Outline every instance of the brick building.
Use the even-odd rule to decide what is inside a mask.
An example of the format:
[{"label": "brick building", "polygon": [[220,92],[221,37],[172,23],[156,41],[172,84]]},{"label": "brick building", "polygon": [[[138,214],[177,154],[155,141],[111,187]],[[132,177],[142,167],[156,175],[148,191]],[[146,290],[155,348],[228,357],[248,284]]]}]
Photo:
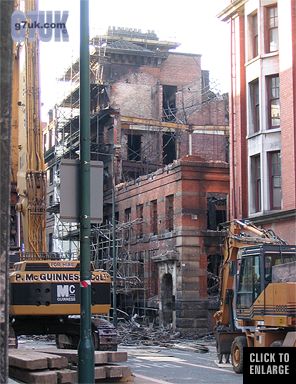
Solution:
[{"label": "brick building", "polygon": [[[104,220],[101,226],[92,226],[92,253],[97,266],[110,270],[112,266],[113,249],[112,244],[116,244],[118,255],[118,296],[121,308],[129,312],[143,308],[145,312],[160,309],[160,321],[165,324],[172,323],[175,328],[199,330],[206,330],[207,270],[208,256],[217,275],[217,262],[220,258],[220,234],[216,231],[218,223],[227,219],[228,170],[228,96],[212,92],[209,81],[209,72],[201,70],[201,56],[173,51],[179,44],[159,40],[155,33],[121,28],[109,28],[107,35],[94,38],[92,42],[93,49],[90,58],[91,100],[91,159],[102,161],[104,165]],[[69,254],[78,253],[78,232],[76,223],[59,223],[59,165],[62,158],[79,158],[79,83],[79,63],[75,62],[66,72],[63,79],[72,90],[50,114],[50,121],[44,133],[45,151],[49,177],[47,230],[49,249]],[[162,222],[154,221],[154,231],[148,215],[162,216]],[[191,300],[197,319],[192,323]],[[111,229],[116,222],[116,239]],[[163,309],[167,306],[171,308],[170,315]],[[152,184],[155,192],[150,191]],[[186,246],[186,241],[193,244]],[[207,216],[209,210],[209,227]]]},{"label": "brick building", "polygon": [[[227,220],[227,199],[229,188],[228,163],[220,161],[205,161],[196,156],[186,156],[154,172],[140,177],[135,180],[116,186],[116,206],[120,223],[135,223],[135,225],[126,227],[123,239],[123,247],[128,248],[128,259],[125,267],[138,268],[130,273],[138,276],[144,283],[145,292],[129,291],[126,298],[125,279],[119,280],[122,284],[122,293],[120,300],[128,300],[126,310],[131,310],[134,305],[142,307],[144,302],[146,308],[159,308],[160,322],[164,325],[173,324],[173,328],[185,333],[208,333],[208,272],[216,273],[220,256],[221,232],[217,232],[217,223]],[[143,265],[139,270],[137,264],[127,264],[134,259]]]},{"label": "brick building", "polygon": [[230,137],[230,173],[231,177],[230,192],[230,218],[248,218],[259,225],[273,229],[276,233],[290,244],[296,244],[296,99],[295,83],[296,79],[296,47],[295,42],[296,20],[296,4],[294,0],[277,1],[271,0],[234,0],[219,14],[220,20],[230,22],[231,53]]}]

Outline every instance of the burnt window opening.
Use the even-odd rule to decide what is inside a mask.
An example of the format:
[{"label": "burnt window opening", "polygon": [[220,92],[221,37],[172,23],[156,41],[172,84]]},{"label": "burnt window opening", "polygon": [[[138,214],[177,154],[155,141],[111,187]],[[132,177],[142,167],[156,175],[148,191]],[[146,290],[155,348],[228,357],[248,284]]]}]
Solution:
[{"label": "burnt window opening", "polygon": [[166,196],[166,229],[169,231],[173,231],[174,227],[174,195],[168,195],[170,196]]},{"label": "burnt window opening", "polygon": [[163,164],[166,165],[170,164],[171,163],[175,160],[176,160],[176,141],[175,134],[170,132],[168,133],[163,133]]},{"label": "burnt window opening", "polygon": [[141,135],[128,134],[128,147],[127,154],[128,160],[139,161],[141,160]]},{"label": "burnt window opening", "polygon": [[53,233],[49,233],[48,238],[48,252],[53,252]]},{"label": "burnt window opening", "polygon": [[218,230],[218,225],[227,221],[227,199],[225,195],[221,194],[217,194],[216,196],[208,196],[207,201],[207,229],[212,230]]},{"label": "burnt window opening", "polygon": [[49,167],[49,184],[53,184],[54,174],[54,170],[52,166],[50,169]]},{"label": "burnt window opening", "polygon": [[222,255],[218,254],[213,254],[215,255],[208,255],[207,260],[207,288],[208,294],[209,296],[213,296],[218,295],[219,291],[219,274],[220,268],[222,261]]},{"label": "burnt window opening", "polygon": [[176,120],[176,110],[177,112],[176,103],[176,96],[177,88],[178,87],[174,86],[163,85],[163,116],[162,120],[164,121],[168,121],[175,122]]},{"label": "burnt window opening", "polygon": [[151,232],[153,235],[157,235],[158,233],[158,221],[157,204],[157,200],[152,200],[150,204],[150,210],[151,228]]},{"label": "burnt window opening", "polygon": [[130,225],[131,219],[131,208],[126,208],[124,212],[124,221],[126,225],[125,234],[124,233],[125,240],[129,240],[131,236],[131,229]]},{"label": "burnt window opening", "polygon": [[137,227],[138,237],[141,238],[143,237],[143,204],[139,204],[141,205],[137,205],[136,209],[137,213],[138,224]]}]

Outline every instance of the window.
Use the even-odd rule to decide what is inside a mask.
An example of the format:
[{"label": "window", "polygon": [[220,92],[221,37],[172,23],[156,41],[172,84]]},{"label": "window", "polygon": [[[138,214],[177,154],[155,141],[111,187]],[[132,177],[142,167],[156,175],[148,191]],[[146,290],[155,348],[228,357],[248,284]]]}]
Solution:
[{"label": "window", "polygon": [[49,168],[49,184],[53,184],[53,178],[54,172],[53,171],[53,167]]},{"label": "window", "polygon": [[274,6],[266,8],[266,50],[268,53],[277,51],[279,46],[278,41],[278,12],[277,5]]},{"label": "window", "polygon": [[249,84],[250,94],[251,114],[251,128],[250,133],[255,133],[260,131],[260,114],[259,93],[259,81],[260,80],[256,79]]},{"label": "window", "polygon": [[168,195],[170,196],[166,196],[166,228],[168,231],[172,231],[174,228],[174,195]]},{"label": "window", "polygon": [[218,254],[213,254],[215,255],[208,255],[207,258],[207,287],[208,295],[210,296],[214,296],[219,295],[219,283],[220,277],[219,279],[221,264],[223,260],[223,259],[222,255]]},{"label": "window", "polygon": [[131,208],[126,208],[124,212],[124,220],[126,225],[125,236],[125,240],[129,240],[130,238],[130,234],[131,228],[129,224],[130,224],[131,218]]},{"label": "window", "polygon": [[237,296],[237,309],[249,308],[253,304],[254,300],[258,297],[261,292],[260,275],[260,263],[259,256],[253,256],[245,257],[242,259],[240,272],[239,276],[239,280]]},{"label": "window", "polygon": [[162,120],[164,121],[168,121],[175,122],[176,120],[176,114],[177,110],[176,105],[176,97],[177,87],[175,86],[163,85],[163,115]]},{"label": "window", "polygon": [[49,149],[52,148],[53,144],[53,132],[51,128],[48,132],[49,140],[49,145],[48,143]]},{"label": "window", "polygon": [[250,58],[254,58],[258,56],[258,18],[257,13],[251,16],[251,25],[252,43],[252,57]]},{"label": "window", "polygon": [[137,233],[139,238],[142,238],[143,236],[143,204],[139,204],[141,205],[137,205],[136,209],[137,213],[138,224],[137,225]]},{"label": "window", "polygon": [[163,139],[163,164],[167,165],[173,162],[176,158],[176,136],[174,132],[169,132],[171,133],[163,133],[162,137]]},{"label": "window", "polygon": [[270,209],[280,209],[281,207],[281,200],[282,196],[281,189],[281,158],[280,151],[269,152],[268,155],[269,181],[270,203]]},{"label": "window", "polygon": [[140,161],[141,159],[141,135],[129,134],[128,135],[128,145],[127,154],[128,160]]},{"label": "window", "polygon": [[47,135],[45,132],[43,135],[43,146],[44,154],[47,150]]},{"label": "window", "polygon": [[48,242],[48,252],[53,252],[53,233],[49,233]]},{"label": "window", "polygon": [[270,128],[275,128],[280,126],[280,96],[279,81],[279,77],[278,75],[275,75],[267,77],[268,104],[269,129]]},{"label": "window", "polygon": [[253,211],[256,212],[260,212],[261,210],[261,174],[260,159],[260,155],[256,155],[251,157],[251,179],[253,191],[252,192],[252,199]]},{"label": "window", "polygon": [[150,202],[150,215],[151,229],[151,233],[154,235],[158,234],[158,223],[157,206],[157,200],[154,200]]},{"label": "window", "polygon": [[226,222],[227,219],[226,206],[227,199],[225,194],[219,193],[208,193],[207,196],[207,229],[214,230],[218,230],[218,225],[224,222]]}]

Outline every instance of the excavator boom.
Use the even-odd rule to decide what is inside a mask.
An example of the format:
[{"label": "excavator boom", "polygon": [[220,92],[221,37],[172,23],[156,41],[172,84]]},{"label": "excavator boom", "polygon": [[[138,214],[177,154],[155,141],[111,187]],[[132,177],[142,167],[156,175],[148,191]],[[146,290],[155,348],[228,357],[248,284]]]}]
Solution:
[{"label": "excavator boom", "polygon": [[[20,78],[20,94],[21,100],[16,102],[20,106],[19,131],[19,160],[18,187],[19,201],[16,208],[21,214],[24,244],[24,252],[38,259],[40,254],[46,252],[46,238],[45,234],[46,216],[46,175],[44,163],[42,136],[43,138],[40,115],[40,93],[39,70],[39,44],[37,35],[31,42],[27,35],[23,47],[24,67],[18,69],[22,75]],[[27,14],[31,11],[39,9],[37,0],[27,0],[25,3],[25,13]]]}]

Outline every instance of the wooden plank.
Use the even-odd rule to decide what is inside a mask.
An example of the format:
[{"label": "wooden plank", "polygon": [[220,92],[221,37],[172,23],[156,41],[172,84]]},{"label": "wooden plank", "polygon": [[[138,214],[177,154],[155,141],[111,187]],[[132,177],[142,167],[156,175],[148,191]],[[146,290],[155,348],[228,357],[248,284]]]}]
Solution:
[{"label": "wooden plank", "polygon": [[128,358],[127,352],[123,351],[118,351],[116,352],[108,352],[108,363],[115,363],[122,362],[126,362]]},{"label": "wooden plank", "polygon": [[106,378],[120,378],[127,377],[131,376],[131,369],[127,366],[113,365],[109,365],[111,366],[105,366],[106,372]]},{"label": "wooden plank", "polygon": [[31,370],[49,368],[53,369],[54,367],[59,369],[68,367],[68,362],[67,358],[59,355],[50,354],[37,351],[33,351],[28,349],[14,349],[9,352],[9,365]]},{"label": "wooden plank", "polygon": [[53,354],[47,353],[43,353],[42,351],[42,355],[47,358],[48,366],[48,368],[52,369],[56,368],[57,369],[67,368],[68,366],[68,361],[67,357]]},{"label": "wooden plank", "polygon": [[68,359],[69,362],[72,363],[77,364],[78,360],[78,357],[77,350],[67,349],[58,349],[54,347],[50,348],[38,349],[38,351],[49,354],[60,355],[58,356],[63,356]]},{"label": "wooden plank", "polygon": [[64,370],[57,371],[57,378],[58,384],[70,384],[77,383],[78,381],[78,374],[76,370],[66,369],[62,369]]},{"label": "wooden plank", "polygon": [[[65,356],[68,360],[70,362],[76,364],[78,363],[78,354],[77,350],[67,349],[58,349],[54,347],[49,348],[39,349],[38,350],[38,351],[46,353],[54,354],[62,356]],[[94,359],[95,365],[98,365],[105,364],[112,361],[108,360],[110,352],[104,351],[95,351],[94,354]],[[114,362],[125,361],[127,360],[115,360],[114,361]],[[121,351],[117,353],[121,354]],[[111,353],[115,353],[117,352],[113,352]]]},{"label": "wooden plank", "polygon": [[106,377],[106,373],[105,366],[95,366],[95,380],[101,379],[105,379]]},{"label": "wooden plank", "polygon": [[9,366],[10,366],[27,369],[27,370],[46,369],[48,366],[48,362],[46,356],[44,357],[41,353],[29,350],[12,349],[10,350],[9,351]]},{"label": "wooden plank", "polygon": [[19,380],[22,382],[32,384],[57,384],[57,375],[56,371],[43,370],[37,371],[30,371],[15,367],[10,366],[12,367],[9,367],[9,377]]}]

